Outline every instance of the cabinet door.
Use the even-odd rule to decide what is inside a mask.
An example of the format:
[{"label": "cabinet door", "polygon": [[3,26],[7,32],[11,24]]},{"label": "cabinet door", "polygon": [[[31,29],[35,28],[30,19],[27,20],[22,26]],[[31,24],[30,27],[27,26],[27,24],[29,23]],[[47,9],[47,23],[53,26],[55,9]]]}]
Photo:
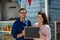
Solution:
[{"label": "cabinet door", "polygon": [[1,4],[0,6],[0,21],[1,19]]},{"label": "cabinet door", "polygon": [[55,31],[56,35],[55,33],[56,37],[55,35],[56,39],[56,40],[60,40],[60,22],[56,22],[55,30],[57,31]]},{"label": "cabinet door", "polygon": [[7,3],[6,4],[6,20],[9,20],[11,18],[17,18],[19,16],[18,13],[18,6],[16,2],[12,3],[14,2],[10,3],[9,2]]}]

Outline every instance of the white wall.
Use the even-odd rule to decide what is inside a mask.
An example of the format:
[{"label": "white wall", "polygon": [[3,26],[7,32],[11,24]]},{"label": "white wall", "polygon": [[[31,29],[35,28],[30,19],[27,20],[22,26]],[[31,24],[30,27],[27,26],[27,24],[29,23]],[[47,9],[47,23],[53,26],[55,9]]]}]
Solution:
[{"label": "white wall", "polygon": [[[22,0],[21,5],[22,8],[26,8],[27,12],[27,20],[28,18],[31,22],[33,24],[37,22],[37,15],[40,10],[41,12],[41,7],[42,5],[40,4],[41,2],[41,0],[32,0],[30,7],[27,0]],[[44,2],[43,1],[45,0],[42,0],[43,4]],[[44,6],[45,6],[44,4],[43,7]]]}]

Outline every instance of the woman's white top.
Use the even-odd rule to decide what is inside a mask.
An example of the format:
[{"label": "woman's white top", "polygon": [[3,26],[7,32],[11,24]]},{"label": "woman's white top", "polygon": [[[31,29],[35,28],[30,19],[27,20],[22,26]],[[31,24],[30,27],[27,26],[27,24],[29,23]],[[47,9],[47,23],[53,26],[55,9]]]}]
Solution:
[{"label": "woman's white top", "polygon": [[[47,25],[42,25],[40,28],[39,32],[40,36],[40,38],[34,38],[34,40],[51,40],[51,30],[49,26],[50,25],[45,24]],[[39,27],[39,23],[38,22],[34,24],[34,27]]]}]

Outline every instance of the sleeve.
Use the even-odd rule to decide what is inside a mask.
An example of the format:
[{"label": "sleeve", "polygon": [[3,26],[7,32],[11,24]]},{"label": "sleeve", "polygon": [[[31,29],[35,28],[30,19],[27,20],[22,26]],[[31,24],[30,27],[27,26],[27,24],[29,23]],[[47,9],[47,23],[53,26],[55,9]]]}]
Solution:
[{"label": "sleeve", "polygon": [[45,28],[46,36],[46,40],[51,40],[51,30],[49,26],[47,25]]},{"label": "sleeve", "polygon": [[12,36],[15,38],[17,38],[17,25],[18,24],[14,23],[12,29]]},{"label": "sleeve", "polygon": [[32,26],[31,23],[32,22],[28,20],[28,26]]}]

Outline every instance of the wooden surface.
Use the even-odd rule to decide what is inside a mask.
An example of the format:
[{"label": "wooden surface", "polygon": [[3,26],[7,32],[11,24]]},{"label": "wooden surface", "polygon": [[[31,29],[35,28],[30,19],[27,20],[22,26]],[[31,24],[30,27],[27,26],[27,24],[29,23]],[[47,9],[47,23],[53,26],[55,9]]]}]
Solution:
[{"label": "wooden surface", "polygon": [[6,39],[12,40],[16,40],[10,35],[3,35],[2,38],[2,40],[8,40]]}]

